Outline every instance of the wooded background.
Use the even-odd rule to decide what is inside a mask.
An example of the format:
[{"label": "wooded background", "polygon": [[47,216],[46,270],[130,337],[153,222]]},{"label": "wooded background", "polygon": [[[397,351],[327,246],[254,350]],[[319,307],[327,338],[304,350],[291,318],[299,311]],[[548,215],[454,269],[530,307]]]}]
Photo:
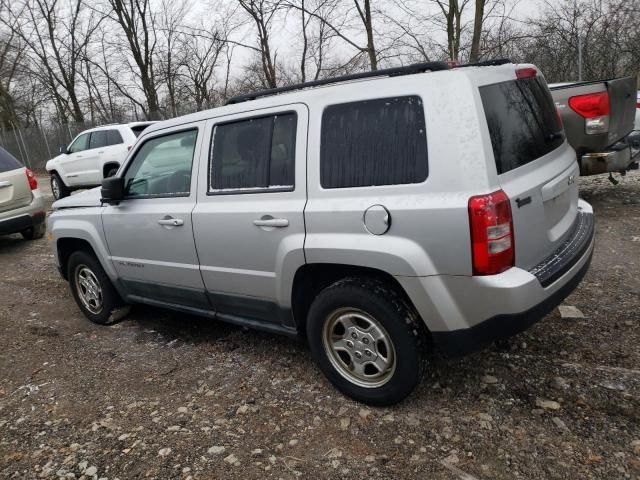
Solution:
[{"label": "wooded background", "polygon": [[94,125],[135,120],[168,118],[221,105],[232,95],[337,75],[434,60],[472,61],[507,57],[514,61],[537,64],[549,82],[578,80],[578,48],[582,50],[583,80],[638,74],[640,67],[640,0],[566,0],[531,2],[512,0],[249,0],[0,0],[0,144],[31,166],[39,168],[78,132]]}]

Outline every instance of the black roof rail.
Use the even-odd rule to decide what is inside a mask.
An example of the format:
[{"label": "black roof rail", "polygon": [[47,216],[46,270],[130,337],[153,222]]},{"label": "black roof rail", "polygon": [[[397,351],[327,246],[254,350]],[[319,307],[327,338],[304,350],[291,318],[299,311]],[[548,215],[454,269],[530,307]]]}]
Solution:
[{"label": "black roof rail", "polygon": [[450,63],[442,61],[417,63],[401,67],[390,68],[335,77],[264,90],[242,95],[234,96],[227,101],[226,105],[235,104],[267,96],[313,87],[326,85],[355,80],[387,76],[390,77],[408,75],[430,71],[434,71],[445,70],[455,68],[479,66],[496,66],[511,63],[511,60],[503,58],[458,65],[451,65]]},{"label": "black roof rail", "polygon": [[452,68],[469,67],[495,66],[497,66],[512,63],[511,59],[505,58],[498,59],[493,59],[487,60],[471,63],[457,65]]},{"label": "black roof rail", "polygon": [[263,97],[307,88],[361,79],[385,76],[391,77],[421,73],[428,71],[436,71],[449,69],[451,67],[445,62],[424,62],[401,67],[383,69],[374,71],[346,75],[319,80],[301,83],[283,87],[273,88],[233,97],[226,102],[226,105],[235,104]]}]

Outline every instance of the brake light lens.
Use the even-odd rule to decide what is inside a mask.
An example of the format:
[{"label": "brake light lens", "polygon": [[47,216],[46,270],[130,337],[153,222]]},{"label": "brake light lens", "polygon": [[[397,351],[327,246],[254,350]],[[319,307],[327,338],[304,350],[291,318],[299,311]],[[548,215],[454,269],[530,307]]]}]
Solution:
[{"label": "brake light lens", "polygon": [[522,68],[516,69],[516,75],[517,79],[519,79],[532,78],[537,76],[537,71],[535,68],[529,67],[525,67],[527,68]]},{"label": "brake light lens", "polygon": [[504,191],[500,190],[491,194],[471,197],[468,203],[472,251],[473,275],[493,275],[503,272],[514,265],[514,246],[512,212],[509,199]]},{"label": "brake light lens", "polygon": [[26,168],[26,174],[31,191],[32,190],[38,189],[38,185],[37,180],[33,172],[33,171],[28,168]]},{"label": "brake light lens", "polygon": [[609,96],[607,92],[601,92],[597,93],[576,96],[569,98],[569,105],[573,110],[584,118],[594,118],[609,115],[610,107]]}]

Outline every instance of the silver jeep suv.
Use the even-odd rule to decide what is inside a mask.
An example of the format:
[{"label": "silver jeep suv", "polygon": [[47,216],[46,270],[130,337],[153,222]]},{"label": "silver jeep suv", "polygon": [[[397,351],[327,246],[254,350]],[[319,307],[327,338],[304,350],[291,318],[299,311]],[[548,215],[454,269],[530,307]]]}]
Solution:
[{"label": "silver jeep suv", "polygon": [[590,263],[595,235],[592,207],[578,198],[576,157],[565,137],[546,83],[534,66],[497,61],[453,68],[441,63],[428,63],[259,92],[232,100],[226,106],[154,124],[144,132],[115,177],[104,180],[102,187],[55,202],[49,225],[55,256],[81,310],[92,322],[112,323],[116,309],[124,303],[144,303],[274,332],[305,337],[321,370],[336,387],[353,398],[374,405],[389,405],[404,399],[418,383],[432,351],[458,356],[523,330],[557,306],[579,283]]}]

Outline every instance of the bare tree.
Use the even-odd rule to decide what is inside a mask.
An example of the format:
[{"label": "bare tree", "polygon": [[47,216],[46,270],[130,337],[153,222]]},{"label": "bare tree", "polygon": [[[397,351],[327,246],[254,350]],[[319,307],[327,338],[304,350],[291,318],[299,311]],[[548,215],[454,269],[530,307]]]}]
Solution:
[{"label": "bare tree", "polygon": [[[63,122],[70,115],[75,122],[84,122],[84,116],[77,88],[77,81],[87,45],[100,22],[91,12],[82,9],[82,0],[73,0],[69,3],[62,4],[57,0],[1,0],[6,6],[7,14],[0,17],[0,21],[14,32],[27,46],[30,63],[35,67],[31,73],[34,77],[39,77],[49,90]],[[63,6],[69,6],[68,12],[63,12]]]},{"label": "bare tree", "polygon": [[138,98],[122,86],[120,82],[114,82],[120,92],[141,108],[149,119],[158,119],[162,117],[159,104],[158,87],[159,82],[155,68],[155,56],[157,44],[157,16],[152,12],[151,0],[107,0],[111,10],[108,14],[109,18],[119,26],[125,37],[124,42],[134,61],[134,65],[130,65],[131,70],[138,80],[147,105],[140,102]]},{"label": "bare tree", "polygon": [[[379,51],[376,46],[376,33],[373,20],[374,12],[371,7],[370,0],[353,0],[347,4],[340,0],[329,0],[323,3],[323,9],[311,10],[303,0],[282,0],[281,4],[285,5],[289,8],[304,11],[307,15],[320,21],[325,27],[325,39],[327,35],[326,29],[330,31],[332,36],[339,38],[349,46],[356,50],[357,54],[366,54],[370,70],[377,70],[379,61]],[[352,32],[364,33],[365,39],[364,43],[353,38]],[[351,19],[355,19],[356,29],[352,24]],[[342,65],[350,64],[351,60]],[[350,4],[351,8],[345,6]]]},{"label": "bare tree", "polygon": [[270,40],[271,30],[275,16],[280,8],[281,2],[277,0],[272,1],[268,0],[238,0],[239,5],[248,14],[257,30],[257,48],[253,49],[259,52],[261,67],[267,87],[272,88],[277,87],[277,75],[276,68],[277,54],[272,45]]},{"label": "bare tree", "polygon": [[210,37],[194,36],[184,36],[182,40],[185,53],[184,70],[185,81],[183,87],[186,95],[195,105],[195,110],[199,111],[214,106],[214,74],[219,65],[220,57],[228,47],[225,41],[225,36],[216,30]]},{"label": "bare tree", "polygon": [[[0,128],[9,128],[20,123],[16,111],[14,98],[11,92],[13,82],[16,77],[18,67],[20,63],[23,52],[22,47],[13,30],[0,31]],[[2,4],[0,6],[0,15],[3,14]]]},{"label": "bare tree", "polygon": [[485,12],[486,0],[475,0],[475,7],[472,39],[469,60],[471,62],[477,62],[480,56],[480,46],[481,36]]}]

